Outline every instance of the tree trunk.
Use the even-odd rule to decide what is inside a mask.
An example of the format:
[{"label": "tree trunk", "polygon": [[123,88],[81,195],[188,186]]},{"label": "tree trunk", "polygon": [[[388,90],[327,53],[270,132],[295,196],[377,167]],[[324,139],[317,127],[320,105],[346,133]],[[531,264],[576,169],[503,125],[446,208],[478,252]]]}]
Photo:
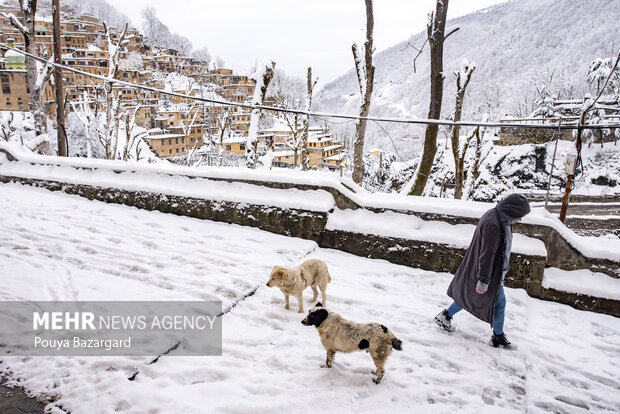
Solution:
[{"label": "tree trunk", "polygon": [[[262,115],[262,110],[255,108],[251,110],[250,125],[246,142],[246,166],[249,168],[256,168],[258,159],[257,149],[258,147],[257,140],[260,122]],[[263,105],[269,84],[273,78],[276,63],[272,61],[270,66],[272,67],[266,66],[264,72],[259,73],[255,88],[252,104],[255,105]]]},{"label": "tree trunk", "polygon": [[[468,195],[468,199],[472,199],[475,192],[476,186],[476,181],[480,174],[480,166],[482,155],[482,138],[480,132],[480,127],[476,127],[473,134],[476,140],[475,154],[470,174],[472,175],[467,179],[470,184]],[[483,132],[484,135],[484,129]]]},{"label": "tree trunk", "polygon": [[[47,132],[47,127],[43,110],[43,106],[41,92],[42,88],[36,87],[39,76],[37,65],[37,61],[31,58],[26,58],[25,62],[26,64],[27,86],[30,97],[30,102],[29,109],[33,116],[35,133],[37,136]],[[26,52],[37,56],[35,37],[35,17],[37,5],[37,0],[26,0],[20,3],[20,7],[22,15],[22,23],[10,20],[12,25],[19,29],[23,36]]]},{"label": "tree trunk", "polygon": [[[106,159],[116,159],[118,148],[118,131],[121,114],[120,113],[120,94],[114,93],[111,82],[104,82],[104,93],[106,104],[106,113],[104,130],[100,136],[106,150]],[[115,80],[118,70],[121,48],[128,29],[127,24],[117,43],[112,40],[109,28],[104,21],[103,25],[108,46],[109,57],[108,70],[108,78]]]},{"label": "tree trunk", "polygon": [[[455,188],[454,199],[461,199],[463,191],[464,163],[465,156],[471,136],[468,140],[461,153],[459,136],[460,132],[460,126],[456,125],[452,128],[451,137],[451,144],[455,167]],[[457,87],[455,107],[454,117],[454,121],[458,122],[461,120],[464,98],[467,86],[475,69],[475,65],[465,66],[465,70],[464,74],[460,69],[456,74],[456,81]],[[461,84],[461,77],[463,73],[466,77],[462,86]]]},{"label": "tree trunk", "polygon": [[[309,162],[307,148],[307,144],[309,132],[309,116],[306,116],[304,120],[304,129],[302,138],[301,143],[301,164],[304,171],[309,169]],[[313,89],[316,84],[317,80],[312,81],[312,68],[308,66],[307,73],[307,95],[306,110],[310,111],[312,103]]]},{"label": "tree trunk", "polygon": [[[65,110],[64,105],[64,95],[62,71],[59,67],[55,72],[55,93],[56,97],[57,133],[57,140],[58,156],[67,156],[67,142],[64,121]],[[61,41],[60,11],[59,0],[53,0],[53,25],[54,47],[54,62],[57,64],[62,64]]]},{"label": "tree trunk", "polygon": [[[360,88],[362,102],[360,109],[360,117],[364,118],[368,116],[373,88],[375,68],[373,64],[373,37],[374,21],[372,0],[365,0],[366,6],[366,21],[367,19],[365,50],[365,59],[363,68],[357,45],[353,45],[352,49],[354,57],[356,71]],[[363,178],[363,152],[367,120],[365,119],[359,119],[356,124],[356,129],[355,138],[353,144],[354,159],[353,166],[353,181],[360,184]]]},{"label": "tree trunk", "polygon": [[[448,5],[449,0],[437,0],[435,13],[431,14],[430,20],[427,26],[427,34],[429,43],[431,60],[431,71],[430,80],[431,92],[428,116],[428,119],[439,119],[441,111],[443,90],[443,46],[445,38],[445,28]],[[409,195],[422,195],[431,170],[436,152],[436,144],[438,129],[438,125],[427,125],[425,133],[425,137],[423,151],[416,177],[415,182]]]}]

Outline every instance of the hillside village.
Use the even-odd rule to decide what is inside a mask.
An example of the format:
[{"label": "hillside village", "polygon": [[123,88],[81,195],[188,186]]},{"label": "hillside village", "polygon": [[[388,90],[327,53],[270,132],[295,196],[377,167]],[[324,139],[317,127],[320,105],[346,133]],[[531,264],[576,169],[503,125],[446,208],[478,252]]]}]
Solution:
[{"label": "hillside village", "polygon": [[[144,131],[139,135],[155,156],[177,162],[182,161],[189,155],[203,157],[210,164],[221,165],[221,157],[225,156],[228,161],[240,163],[246,152],[246,143],[250,122],[250,109],[195,101],[182,97],[165,95],[152,91],[114,85],[111,93],[118,95],[121,108],[133,113],[136,125]],[[128,28],[124,34],[119,64],[114,78],[178,94],[241,103],[252,103],[256,81],[248,76],[184,54],[178,50],[158,48],[146,43],[143,34],[135,28]],[[111,62],[108,44],[105,40],[106,27],[104,22],[90,15],[76,15],[62,6],[61,23],[62,64],[95,75],[107,75]],[[274,165],[285,167],[299,166],[301,162],[299,137],[302,127],[291,126],[276,117],[274,112],[263,115],[270,119],[258,134],[258,149],[262,154],[270,150]],[[0,99],[0,111],[27,111],[30,98],[26,78],[25,56],[13,50],[7,50],[0,62],[0,77],[3,95]],[[96,111],[105,108],[101,100],[104,81],[64,70],[66,113],[82,109]],[[339,168],[344,159],[343,146],[332,138],[329,130],[324,127],[309,127],[307,145],[309,168]],[[53,44],[51,16],[36,15],[36,45],[43,54],[51,54]],[[0,17],[0,42],[21,50],[25,49],[23,35],[4,17]],[[45,108],[51,119],[55,110],[54,87],[48,82],[44,92]],[[0,12],[20,16],[20,7],[7,4],[0,6]],[[118,43],[124,31],[119,28],[109,27],[110,39]],[[264,105],[275,105],[276,98],[268,95]]]}]

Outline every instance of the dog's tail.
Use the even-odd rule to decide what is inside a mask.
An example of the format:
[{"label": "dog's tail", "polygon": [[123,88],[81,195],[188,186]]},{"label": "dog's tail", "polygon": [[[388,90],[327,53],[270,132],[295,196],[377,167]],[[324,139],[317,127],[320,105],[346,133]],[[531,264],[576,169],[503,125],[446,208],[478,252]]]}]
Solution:
[{"label": "dog's tail", "polygon": [[393,337],[391,341],[391,342],[393,349],[397,350],[402,351],[402,341],[395,337]]}]

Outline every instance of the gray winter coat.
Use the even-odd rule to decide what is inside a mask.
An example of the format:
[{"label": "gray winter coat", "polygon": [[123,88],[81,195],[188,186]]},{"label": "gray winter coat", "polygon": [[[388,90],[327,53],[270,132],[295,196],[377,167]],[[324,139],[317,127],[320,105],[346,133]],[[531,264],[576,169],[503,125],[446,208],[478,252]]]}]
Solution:
[{"label": "gray winter coat", "polygon": [[[496,207],[486,212],[479,221],[470,244],[464,258],[455,275],[448,289],[448,294],[456,303],[481,320],[492,324],[496,299],[502,282],[502,271],[510,256],[506,252],[507,230],[511,231],[509,225],[529,213],[530,209],[527,199],[519,194],[511,194],[498,203]],[[488,284],[488,289],[486,293],[480,294],[476,292],[477,283]]]}]

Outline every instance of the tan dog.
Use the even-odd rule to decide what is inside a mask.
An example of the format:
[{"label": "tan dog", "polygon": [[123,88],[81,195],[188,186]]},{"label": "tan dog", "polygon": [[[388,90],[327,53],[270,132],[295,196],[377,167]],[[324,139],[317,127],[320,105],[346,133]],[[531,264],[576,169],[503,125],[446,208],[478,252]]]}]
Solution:
[{"label": "tan dog", "polygon": [[377,369],[372,373],[377,376],[373,381],[378,385],[384,376],[384,364],[393,349],[402,350],[402,342],[390,331],[383,325],[376,323],[356,323],[345,319],[339,315],[324,308],[320,302],[309,312],[307,316],[301,323],[307,326],[315,326],[319,333],[321,342],[327,352],[326,367],[331,368],[333,363],[336,351],[348,353],[365,349],[371,356]]},{"label": "tan dog", "polygon": [[321,291],[323,302],[326,302],[326,289],[327,285],[331,280],[327,266],[322,260],[316,259],[310,259],[296,267],[289,267],[275,266],[272,271],[267,286],[280,288],[285,297],[285,309],[289,309],[289,295],[297,297],[298,303],[299,313],[303,313],[303,307],[302,294],[304,289],[310,286],[313,291],[313,297],[312,301],[316,301],[318,294],[317,285]]}]

